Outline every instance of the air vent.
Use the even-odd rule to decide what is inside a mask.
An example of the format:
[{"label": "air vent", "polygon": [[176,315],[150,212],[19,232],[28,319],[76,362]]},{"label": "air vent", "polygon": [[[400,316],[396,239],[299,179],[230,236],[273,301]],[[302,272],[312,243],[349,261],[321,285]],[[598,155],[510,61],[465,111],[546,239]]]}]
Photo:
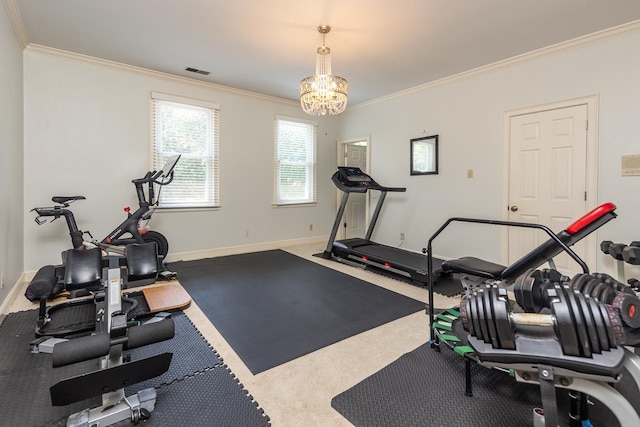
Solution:
[{"label": "air vent", "polygon": [[204,75],[209,75],[210,73],[209,71],[201,70],[195,68],[189,67],[188,67],[184,70],[191,72]]}]

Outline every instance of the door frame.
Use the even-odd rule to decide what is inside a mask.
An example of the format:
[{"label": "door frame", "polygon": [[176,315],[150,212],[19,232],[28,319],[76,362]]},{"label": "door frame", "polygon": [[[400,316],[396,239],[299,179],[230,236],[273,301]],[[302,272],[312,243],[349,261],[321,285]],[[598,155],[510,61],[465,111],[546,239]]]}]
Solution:
[{"label": "door frame", "polygon": [[[588,211],[596,207],[598,202],[598,141],[599,94],[594,94],[587,96],[509,110],[503,113],[502,171],[502,220],[508,220],[509,199],[510,157],[510,123],[512,117],[546,111],[583,105],[587,105],[587,118],[588,122],[586,140],[586,187],[587,196],[585,205]],[[585,238],[586,259],[584,260],[591,270],[597,270],[596,232]],[[501,236],[501,262],[506,265],[508,258],[508,231],[504,226]]]},{"label": "door frame", "polygon": [[[357,138],[351,138],[343,140],[337,140],[337,166],[344,166],[346,145],[353,144],[359,142],[366,142],[366,147],[367,147],[365,160],[366,162],[366,168],[365,173],[370,175],[371,161],[371,139],[370,134],[365,135],[365,136]],[[370,196],[368,190],[365,195],[365,230],[368,228],[370,215]],[[336,214],[341,202],[342,194],[340,190],[336,189]],[[338,235],[340,240],[346,238],[344,227],[339,227]]]}]

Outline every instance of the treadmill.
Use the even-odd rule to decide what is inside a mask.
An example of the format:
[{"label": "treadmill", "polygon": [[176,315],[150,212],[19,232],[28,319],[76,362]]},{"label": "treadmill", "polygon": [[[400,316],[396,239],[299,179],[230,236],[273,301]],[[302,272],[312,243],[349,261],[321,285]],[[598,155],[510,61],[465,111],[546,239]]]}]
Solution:
[{"label": "treadmill", "polygon": [[[337,171],[332,175],[331,180],[343,194],[336,218],[325,250],[321,257],[325,259],[330,259],[372,267],[398,275],[410,278],[416,285],[426,286],[428,282],[428,259],[427,255],[377,243],[370,240],[385,199],[388,192],[405,192],[407,188],[391,187],[385,187],[379,184],[372,178],[357,167],[339,166]],[[380,192],[380,196],[364,238],[353,238],[335,241],[342,219],[350,193],[365,193],[370,190],[376,190]],[[442,260],[433,258],[433,270],[435,278],[440,274]]]}]

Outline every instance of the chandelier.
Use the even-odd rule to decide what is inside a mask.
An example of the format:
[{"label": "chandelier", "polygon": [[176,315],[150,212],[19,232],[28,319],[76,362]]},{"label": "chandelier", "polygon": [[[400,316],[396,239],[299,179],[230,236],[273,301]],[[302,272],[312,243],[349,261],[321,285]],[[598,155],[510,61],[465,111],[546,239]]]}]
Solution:
[{"label": "chandelier", "polygon": [[303,79],[300,84],[300,100],[303,111],[311,115],[336,115],[341,113],[345,110],[347,103],[347,83],[346,79],[331,74],[331,67],[330,48],[325,45],[325,35],[332,29],[327,25],[322,25],[318,27],[319,33],[322,34],[322,46],[317,48],[316,71],[315,76],[310,76]]}]

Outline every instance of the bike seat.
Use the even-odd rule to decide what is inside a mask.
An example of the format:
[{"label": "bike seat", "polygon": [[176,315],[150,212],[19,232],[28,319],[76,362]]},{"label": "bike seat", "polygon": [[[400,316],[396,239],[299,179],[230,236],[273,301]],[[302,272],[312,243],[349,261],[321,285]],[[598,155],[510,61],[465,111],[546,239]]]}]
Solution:
[{"label": "bike seat", "polygon": [[70,201],[80,200],[84,200],[86,198],[83,196],[55,196],[51,198],[54,203],[62,204],[66,203]]}]

